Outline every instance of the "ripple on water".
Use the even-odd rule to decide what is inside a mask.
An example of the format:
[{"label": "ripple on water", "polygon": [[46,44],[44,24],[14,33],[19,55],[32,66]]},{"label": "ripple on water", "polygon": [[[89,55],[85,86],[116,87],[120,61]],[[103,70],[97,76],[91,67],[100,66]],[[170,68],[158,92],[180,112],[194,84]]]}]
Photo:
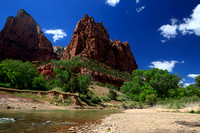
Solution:
[{"label": "ripple on water", "polygon": [[15,122],[14,118],[0,118],[0,124],[6,124],[10,123]]}]

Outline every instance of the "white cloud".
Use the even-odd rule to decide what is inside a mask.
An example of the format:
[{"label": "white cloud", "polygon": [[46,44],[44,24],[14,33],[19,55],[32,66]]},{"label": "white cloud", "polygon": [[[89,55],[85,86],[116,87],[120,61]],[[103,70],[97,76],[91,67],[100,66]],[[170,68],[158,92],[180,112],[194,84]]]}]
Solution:
[{"label": "white cloud", "polygon": [[140,2],[140,0],[136,0],[136,4],[139,4]]},{"label": "white cloud", "polygon": [[164,70],[168,70],[169,72],[173,72],[172,71],[175,66],[175,64],[180,63],[177,61],[171,60],[173,61],[166,61],[160,62],[162,61],[157,61],[150,63],[153,64],[148,67],[154,68],[163,69]]},{"label": "white cloud", "polygon": [[136,10],[138,13],[144,10],[145,8],[145,6],[143,6],[139,8],[136,8]]},{"label": "white cloud", "polygon": [[200,74],[189,74],[188,77],[193,78],[194,78],[200,75]]},{"label": "white cloud", "polygon": [[44,30],[46,34],[53,34],[53,41],[56,42],[56,41],[61,39],[67,36],[67,35],[64,31],[63,29],[52,29],[46,30],[47,29]]},{"label": "white cloud", "polygon": [[175,38],[178,33],[177,32],[178,25],[176,25],[177,20],[175,19],[171,19],[171,25],[168,24],[166,25],[161,26],[161,27],[157,30],[162,32],[160,34],[164,36],[164,37],[168,39],[173,38]]},{"label": "white cloud", "polygon": [[164,35],[162,36],[168,39],[173,38],[175,38],[178,33],[181,33],[183,35],[190,34],[194,34],[198,36],[200,36],[200,4],[198,4],[193,11],[193,12],[190,16],[189,18],[184,18],[182,23],[176,24],[178,21],[177,19],[171,19],[171,23],[173,24],[169,25],[171,24],[163,25],[161,26],[158,31],[161,31],[161,35]]},{"label": "white cloud", "polygon": [[184,87],[186,87],[192,84],[196,84],[194,82],[192,83],[186,83],[185,82]]},{"label": "white cloud", "polygon": [[194,34],[198,36],[200,36],[200,5],[199,3],[193,11],[193,14],[190,15],[190,18],[185,18],[183,19],[184,23],[180,24],[179,27],[180,32],[184,35],[189,34]]},{"label": "white cloud", "polygon": [[105,3],[113,7],[114,7],[121,1],[119,0],[106,0],[106,2]]}]

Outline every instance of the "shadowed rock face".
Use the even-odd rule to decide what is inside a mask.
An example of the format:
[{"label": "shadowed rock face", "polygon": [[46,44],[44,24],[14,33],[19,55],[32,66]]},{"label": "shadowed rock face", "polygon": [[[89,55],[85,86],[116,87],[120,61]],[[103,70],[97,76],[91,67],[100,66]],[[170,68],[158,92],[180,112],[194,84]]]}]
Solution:
[{"label": "shadowed rock face", "polygon": [[70,43],[66,48],[63,53],[62,58],[64,60],[73,58],[75,56],[82,56],[90,58],[106,63],[106,64],[114,67],[115,68],[131,73],[133,70],[138,69],[138,67],[129,46],[128,42],[121,43],[117,38],[114,42],[110,40],[109,35],[106,28],[103,26],[102,22],[98,23],[95,23],[94,19],[92,17],[88,17],[88,15],[85,15],[83,19],[80,20],[76,26],[75,30]]},{"label": "shadowed rock face", "polygon": [[48,61],[52,59],[57,59],[56,55],[53,50],[52,44],[50,42],[44,35],[41,30],[40,26],[37,23],[25,10],[21,9],[22,10],[19,10],[16,17],[8,17],[8,18],[3,30],[0,33],[0,60],[7,59],[5,58],[19,59],[23,61]]}]

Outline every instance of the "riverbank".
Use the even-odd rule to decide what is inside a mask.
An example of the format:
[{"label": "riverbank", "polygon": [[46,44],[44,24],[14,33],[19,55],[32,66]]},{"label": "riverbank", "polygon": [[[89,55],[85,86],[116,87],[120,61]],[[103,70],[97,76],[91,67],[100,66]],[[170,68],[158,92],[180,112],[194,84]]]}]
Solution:
[{"label": "riverbank", "polygon": [[[174,110],[158,109],[136,109],[128,110],[124,111],[124,113],[117,114],[113,114],[109,116],[102,120],[102,123],[98,125],[92,125],[87,128],[92,129],[89,131],[98,132],[104,132],[125,133],[135,133],[133,132],[142,133],[193,133],[199,133],[200,131],[200,116],[199,114],[195,114],[176,112],[170,112]],[[170,111],[168,112],[165,111]]]}]

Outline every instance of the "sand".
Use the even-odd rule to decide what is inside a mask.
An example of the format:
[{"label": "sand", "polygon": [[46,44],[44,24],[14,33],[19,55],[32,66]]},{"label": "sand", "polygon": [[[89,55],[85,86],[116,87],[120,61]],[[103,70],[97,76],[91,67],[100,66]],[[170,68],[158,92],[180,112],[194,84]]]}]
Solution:
[{"label": "sand", "polygon": [[200,133],[200,115],[198,114],[185,113],[175,112],[162,112],[167,110],[166,109],[162,111],[162,109],[134,109],[132,110],[127,110],[123,113],[119,114],[113,114],[105,118],[99,126],[93,127],[92,131],[95,132],[105,132],[124,133]]}]

